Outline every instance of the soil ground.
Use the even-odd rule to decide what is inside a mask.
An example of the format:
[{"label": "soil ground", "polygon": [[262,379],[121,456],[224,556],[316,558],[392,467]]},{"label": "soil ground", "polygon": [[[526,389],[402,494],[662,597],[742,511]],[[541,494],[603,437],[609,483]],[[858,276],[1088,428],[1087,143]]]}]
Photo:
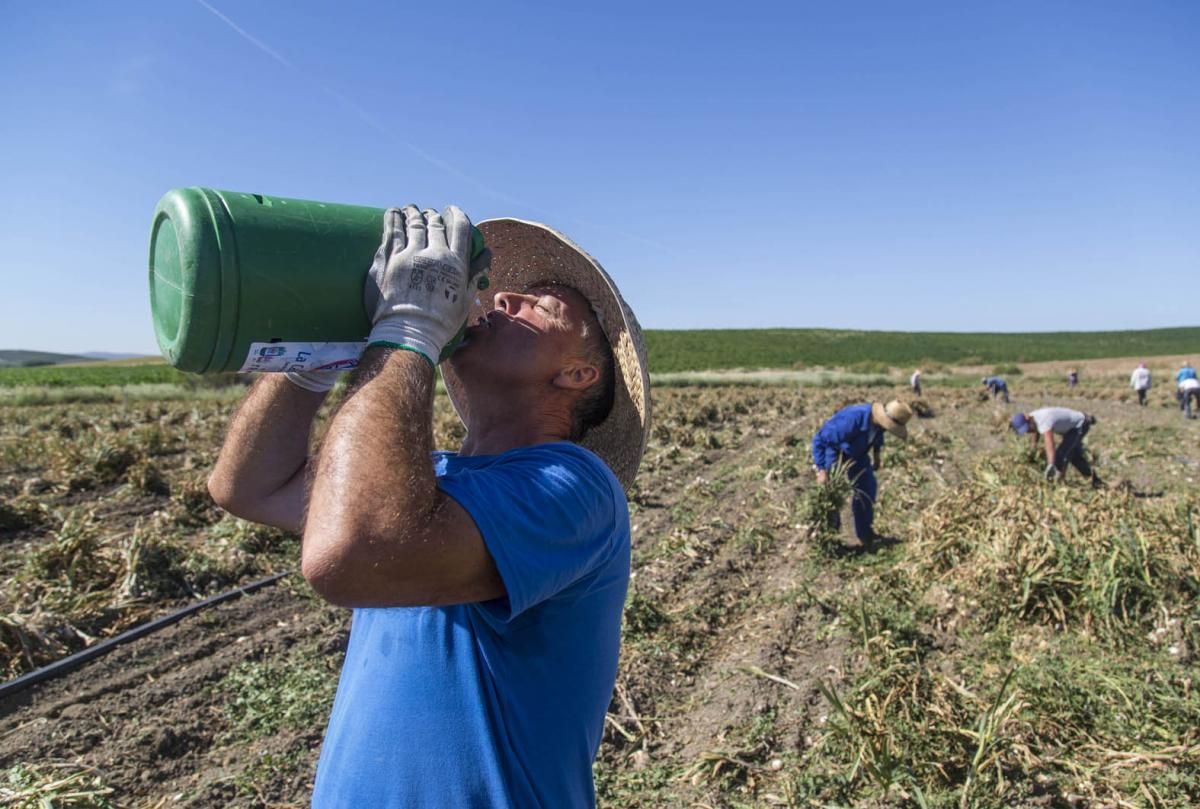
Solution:
[{"label": "soil ground", "polygon": [[[897,542],[831,562],[817,554],[796,506],[812,483],[808,445],[815,428],[840,405],[888,396],[886,389],[669,388],[655,392],[655,430],[631,502],[634,562],[621,664],[596,773],[601,806],[791,806],[784,776],[802,761],[831,714],[819,685],[842,683],[854,667],[844,637],[831,630],[832,600],[866,571],[901,559],[908,524],[929,500],[969,474],[976,456],[1005,445],[1004,422],[1013,411],[1055,403],[1095,413],[1100,418],[1089,439],[1105,478],[1147,491],[1192,487],[1200,473],[1200,421],[1187,422],[1161,391],[1149,408],[1137,408],[1128,389],[1085,384],[1070,395],[1061,383],[1014,380],[1011,406],[981,400],[975,390],[926,390],[933,418],[914,420],[908,449],[888,445],[880,478],[879,529]],[[220,606],[129,645],[81,669],[0,703],[0,767],[60,765],[98,790],[92,806],[282,807],[307,805],[324,720],[250,722],[232,704],[249,697],[234,687],[261,689],[269,713],[290,700],[314,703],[323,716],[347,636],[348,613],[321,604],[295,575],[281,584]],[[228,405],[194,418],[185,405],[162,409],[163,429],[194,427],[185,444],[162,462],[171,480],[195,479],[212,462]],[[112,535],[127,534],[167,501],[120,499],[112,488],[83,495],[58,489],[45,495],[57,508],[93,495],[97,518]],[[31,528],[2,544],[4,576],[52,538]],[[26,459],[9,470],[7,494],[15,495],[25,479],[55,475]],[[289,667],[318,672],[314,679],[293,684],[299,695],[278,692],[270,679]],[[92,421],[114,418],[109,411],[77,405],[73,413]],[[233,672],[266,671],[268,682],[229,678]],[[159,602],[149,613],[165,611],[189,599]],[[922,484],[908,485],[907,471],[920,466]],[[118,421],[117,431],[134,429],[130,418]]]}]

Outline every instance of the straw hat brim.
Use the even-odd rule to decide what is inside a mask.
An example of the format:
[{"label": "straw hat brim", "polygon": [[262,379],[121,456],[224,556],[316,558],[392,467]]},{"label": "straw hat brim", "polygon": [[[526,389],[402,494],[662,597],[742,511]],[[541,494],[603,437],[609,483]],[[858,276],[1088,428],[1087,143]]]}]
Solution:
[{"label": "straw hat brim", "polygon": [[[579,443],[601,457],[627,491],[632,485],[649,437],[651,414],[648,367],[640,325],[614,283],[599,263],[564,235],[542,224],[504,217],[477,223],[492,256],[488,274],[491,290],[523,292],[536,282],[566,285],[580,292],[590,303],[612,350],[614,362],[614,401],[608,417],[586,433]],[[450,399],[463,424],[469,424],[469,407],[462,384],[449,363],[442,364],[443,376]],[[473,302],[467,321],[472,323],[492,307]]]},{"label": "straw hat brim", "polygon": [[908,435],[907,426],[894,420],[888,415],[884,405],[875,401],[872,405],[872,415],[876,422],[880,425],[888,432],[903,440],[907,439]]}]

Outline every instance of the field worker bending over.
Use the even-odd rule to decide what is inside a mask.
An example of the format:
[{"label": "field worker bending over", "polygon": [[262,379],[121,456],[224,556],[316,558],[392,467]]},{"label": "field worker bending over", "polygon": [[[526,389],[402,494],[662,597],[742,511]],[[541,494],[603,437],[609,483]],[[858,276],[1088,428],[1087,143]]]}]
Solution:
[{"label": "field worker bending over", "polygon": [[1186,418],[1196,418],[1193,409],[1194,404],[1196,412],[1200,412],[1200,381],[1193,377],[1179,382],[1177,395],[1182,409]]},{"label": "field worker bending over", "polygon": [[921,381],[922,373],[921,369],[916,369],[910,377],[910,385],[914,395],[920,396],[922,392],[921,387]]},{"label": "field worker bending over", "polygon": [[[312,805],[318,809],[485,807],[593,807],[595,798],[592,770],[617,672],[620,623],[630,570],[630,530],[625,490],[634,480],[650,425],[649,383],[638,323],[603,269],[566,238],[544,226],[506,218],[480,225],[491,251],[492,306],[475,301],[482,261],[470,259],[471,224],[457,207],[438,212],[410,206],[385,212],[383,238],[365,287],[365,308],[374,323],[365,353],[315,458],[306,455],[313,418],[333,381],[326,372],[263,376],[255,383],[234,419],[208,486],[219,505],[248,519],[302,533],[302,572],[317,593],[333,604],[354,609],[349,644],[319,761]],[[460,452],[433,451],[435,367],[468,321],[463,342],[442,367],[448,394],[467,429]]]},{"label": "field worker bending over", "polygon": [[1002,395],[1004,403],[1010,402],[1008,388],[1006,383],[1001,377],[995,376],[982,378],[981,383],[985,389],[990,390],[993,400]]},{"label": "field worker bending over", "polygon": [[1183,365],[1177,373],[1176,376],[1176,380],[1177,384],[1189,379],[1197,379],[1197,373],[1189,361],[1185,361]]},{"label": "field worker bending over", "polygon": [[[1033,449],[1037,449],[1038,437],[1041,437],[1046,460],[1045,476],[1050,480],[1061,479],[1068,463],[1089,479],[1093,487],[1099,488],[1103,484],[1083,455],[1083,441],[1096,417],[1072,409],[1060,407],[1048,407],[1036,410],[1029,414],[1018,413],[1011,418],[1010,427],[1019,435],[1032,434]],[[1056,434],[1063,438],[1056,450],[1054,439]]]},{"label": "field worker bending over", "polygon": [[816,433],[812,442],[812,451],[818,484],[826,485],[829,471],[838,463],[848,463],[847,472],[855,491],[852,504],[856,536],[863,544],[878,539],[873,529],[874,508],[877,492],[877,482],[874,472],[880,468],[880,452],[884,442],[884,431],[889,432],[901,440],[907,439],[907,423],[912,417],[911,408],[898,401],[891,401],[885,406],[878,403],[866,403],[847,407],[834,414]]},{"label": "field worker bending over", "polygon": [[1145,407],[1147,403],[1147,395],[1151,385],[1151,373],[1144,362],[1141,362],[1131,375],[1131,385],[1138,395],[1138,404]]}]

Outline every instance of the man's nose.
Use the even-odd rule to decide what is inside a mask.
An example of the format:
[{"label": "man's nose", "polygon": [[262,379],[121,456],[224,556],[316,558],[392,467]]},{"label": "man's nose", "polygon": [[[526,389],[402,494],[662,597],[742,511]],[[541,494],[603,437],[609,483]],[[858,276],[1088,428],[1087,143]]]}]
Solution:
[{"label": "man's nose", "polygon": [[514,315],[519,311],[526,296],[512,292],[497,292],[494,297],[495,308],[509,315]]}]

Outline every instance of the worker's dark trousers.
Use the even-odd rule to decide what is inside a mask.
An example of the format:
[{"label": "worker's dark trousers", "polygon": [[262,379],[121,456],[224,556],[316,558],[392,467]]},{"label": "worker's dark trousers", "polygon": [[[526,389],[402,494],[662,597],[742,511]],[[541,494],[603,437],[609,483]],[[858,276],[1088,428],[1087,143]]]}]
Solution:
[{"label": "worker's dark trousers", "polygon": [[865,459],[851,459],[848,475],[854,486],[852,506],[856,537],[864,542],[873,537],[874,502],[877,495],[877,480],[869,461]]},{"label": "worker's dark trousers", "polygon": [[1142,406],[1146,406],[1147,402],[1147,389],[1137,389],[1138,403]]},{"label": "worker's dark trousers", "polygon": [[1062,441],[1056,450],[1054,464],[1059,473],[1064,473],[1068,463],[1075,467],[1083,476],[1091,478],[1093,473],[1091,468],[1083,454],[1083,439],[1089,431],[1090,426],[1086,421],[1082,427],[1073,429],[1064,435]]},{"label": "worker's dark trousers", "polygon": [[996,398],[1003,397],[1003,401],[1006,403],[1010,403],[1009,394],[1007,388],[1001,388],[993,391],[993,397],[994,401]]},{"label": "worker's dark trousers", "polygon": [[1200,389],[1193,389],[1182,394],[1181,407],[1184,411],[1186,418],[1193,418],[1193,401],[1197,410],[1200,410]]},{"label": "worker's dark trousers", "polygon": [[912,384],[912,388],[915,395],[920,396],[921,394],[921,387],[919,382]]}]

